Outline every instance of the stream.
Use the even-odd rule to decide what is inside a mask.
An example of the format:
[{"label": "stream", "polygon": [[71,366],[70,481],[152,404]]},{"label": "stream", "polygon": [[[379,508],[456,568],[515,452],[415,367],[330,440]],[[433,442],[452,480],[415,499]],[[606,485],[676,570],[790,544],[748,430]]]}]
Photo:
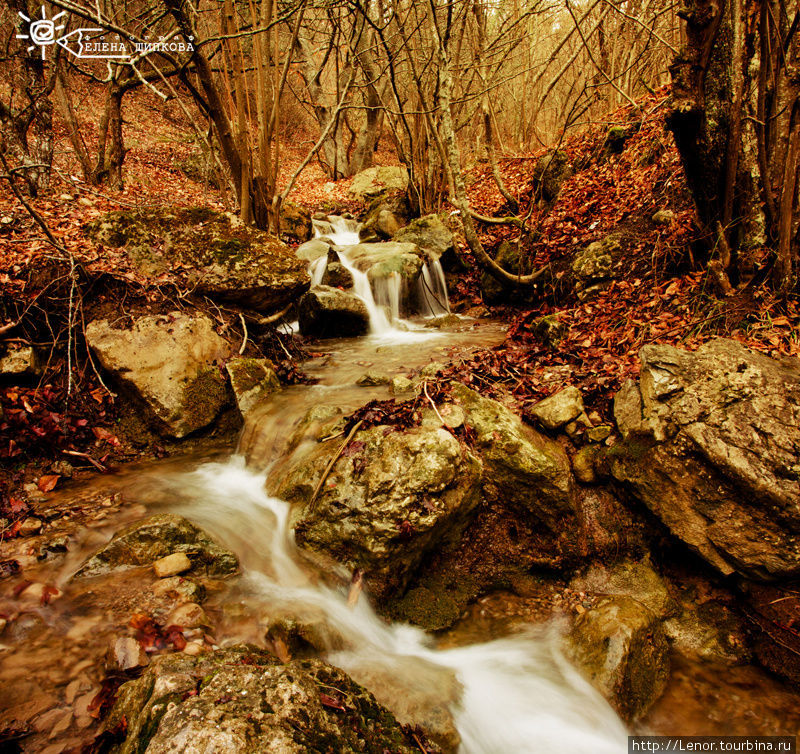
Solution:
[{"label": "stream", "polygon": [[[371,333],[365,337],[326,341],[313,347],[321,354],[303,367],[319,381],[316,385],[287,387],[249,414],[235,448],[220,448],[199,457],[152,463],[54,493],[47,504],[68,514],[63,546],[49,551],[45,542],[28,544],[26,579],[54,584],[61,591],[49,605],[25,599],[17,583],[2,582],[0,613],[14,617],[0,640],[0,730],[12,720],[33,722],[19,750],[58,753],[87,743],[97,726],[90,707],[97,694],[110,641],[123,633],[131,615],[151,608],[150,568],[133,568],[88,581],[69,580],[80,564],[127,522],[158,512],[175,512],[190,519],[239,556],[242,574],[235,579],[208,583],[205,607],[214,629],[187,633],[212,646],[229,646],[246,640],[264,646],[265,627],[280,616],[318,625],[329,639],[324,659],[343,669],[403,721],[424,721],[440,710],[454,720],[463,754],[555,753],[618,754],[626,750],[627,729],[609,705],[562,656],[559,646],[564,626],[556,619],[511,635],[471,644],[434,637],[410,625],[388,623],[374,612],[366,594],[348,602],[349,573],[328,573],[295,548],[288,504],[270,495],[280,477],[286,453],[306,442],[294,429],[311,408],[334,406],[348,412],[374,398],[390,398],[388,386],[357,386],[357,378],[374,369],[388,376],[403,375],[432,363],[450,361],[503,340],[503,329],[497,322],[466,320],[445,331],[425,327],[425,318],[400,319],[401,285],[395,280],[374,292],[344,252],[340,253],[371,313]],[[427,269],[427,288],[435,292],[427,315],[442,314],[440,269]],[[342,248],[353,242],[353,229],[343,224],[335,241]]]}]

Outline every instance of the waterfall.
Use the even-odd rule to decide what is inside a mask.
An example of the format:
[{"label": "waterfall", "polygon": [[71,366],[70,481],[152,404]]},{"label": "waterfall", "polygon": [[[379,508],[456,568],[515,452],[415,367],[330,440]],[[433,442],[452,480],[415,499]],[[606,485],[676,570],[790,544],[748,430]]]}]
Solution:
[{"label": "waterfall", "polygon": [[[407,303],[409,294],[406,281],[398,272],[370,281],[366,273],[356,268],[348,253],[349,249],[359,244],[359,222],[339,216],[329,216],[326,221],[318,220],[313,221],[315,236],[328,238],[334,243],[340,262],[351,274],[354,282],[353,293],[363,300],[369,315],[371,333],[380,335],[397,334],[403,330],[397,326],[401,324],[407,329],[412,329],[401,318],[402,313],[410,308]],[[431,317],[447,314],[450,310],[444,273],[439,260],[428,260],[423,266],[414,288],[414,297],[422,316]],[[309,269],[313,286],[321,284],[327,264],[327,257],[323,256],[311,263]]]}]

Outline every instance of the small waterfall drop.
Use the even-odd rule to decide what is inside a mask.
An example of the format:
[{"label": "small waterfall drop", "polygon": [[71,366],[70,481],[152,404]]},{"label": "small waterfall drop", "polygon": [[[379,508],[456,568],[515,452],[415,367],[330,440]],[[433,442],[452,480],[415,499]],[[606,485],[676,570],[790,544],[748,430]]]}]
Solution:
[{"label": "small waterfall drop", "polygon": [[[401,337],[415,327],[402,319],[403,314],[409,307],[409,292],[406,279],[395,271],[386,276],[370,280],[367,273],[358,269],[348,251],[359,244],[359,222],[339,216],[329,216],[327,221],[314,221],[315,238],[329,238],[333,243],[342,266],[351,274],[354,282],[353,293],[363,300],[369,314],[371,334],[376,335]],[[414,292],[420,315],[427,317],[439,316],[450,312],[444,273],[440,261],[429,259],[423,266],[419,277],[414,284]],[[327,264],[327,257],[323,256],[312,262],[309,268],[313,286],[321,283]]]}]

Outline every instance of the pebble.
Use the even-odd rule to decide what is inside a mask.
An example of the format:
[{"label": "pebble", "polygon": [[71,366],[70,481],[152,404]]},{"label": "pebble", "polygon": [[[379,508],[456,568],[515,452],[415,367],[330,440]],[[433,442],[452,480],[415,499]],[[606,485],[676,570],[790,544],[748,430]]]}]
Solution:
[{"label": "pebble", "polygon": [[42,522],[40,519],[33,517],[27,517],[22,523],[19,530],[19,534],[22,536],[28,536],[36,534],[42,529]]},{"label": "pebble", "polygon": [[167,625],[176,625],[185,628],[194,628],[209,625],[209,621],[207,616],[200,605],[195,603],[190,602],[180,605],[171,612],[167,621]]},{"label": "pebble", "polygon": [[204,651],[204,646],[202,642],[193,641],[186,644],[185,648],[183,649],[183,653],[192,656],[196,656],[200,654]]},{"label": "pebble", "polygon": [[153,563],[154,571],[159,578],[174,576],[191,569],[191,562],[185,553],[174,553],[158,560]]},{"label": "pebble", "polygon": [[[44,595],[44,592],[47,585],[37,582],[31,584],[21,592],[20,597],[27,600],[41,601]],[[61,596],[62,592],[54,586],[48,586],[48,601],[51,602]]]}]

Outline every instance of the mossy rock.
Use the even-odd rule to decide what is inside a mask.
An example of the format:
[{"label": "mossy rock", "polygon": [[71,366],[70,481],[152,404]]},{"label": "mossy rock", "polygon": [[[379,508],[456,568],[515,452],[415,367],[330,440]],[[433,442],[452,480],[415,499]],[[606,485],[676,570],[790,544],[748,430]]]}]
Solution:
[{"label": "mossy rock", "polygon": [[280,388],[280,382],[274,370],[274,365],[268,359],[242,358],[236,358],[226,363],[226,369],[229,375],[232,387],[240,413],[244,416],[248,413],[261,401]]},{"label": "mossy rock", "polygon": [[76,578],[96,576],[108,573],[118,568],[150,565],[158,559],[177,552],[185,553],[192,562],[192,570],[218,577],[233,575],[238,569],[238,559],[234,554],[213,541],[207,533],[183,517],[173,514],[159,514],[132,524],[114,536],[112,540],[85,562],[75,574]]},{"label": "mossy rock", "polygon": [[392,236],[394,241],[405,243],[414,243],[433,259],[437,260],[447,253],[454,254],[454,235],[436,214],[432,214],[414,219]]},{"label": "mossy rock", "polygon": [[239,645],[194,658],[179,654],[157,658],[139,679],[125,683],[102,729],[109,731],[118,730],[125,720],[125,739],[109,749],[115,754],[164,754],[177,751],[214,752],[218,754],[266,754],[274,752],[293,753],[382,754],[388,752],[407,754],[418,751],[412,738],[404,732],[391,713],[377,703],[374,697],[338,668],[318,660],[297,660],[283,665],[265,651],[249,645]]},{"label": "mossy rock", "polygon": [[309,282],[305,264],[281,240],[251,226],[245,226],[232,216],[206,207],[184,208],[183,207],[115,211],[87,224],[86,229],[89,237],[101,244],[124,248],[134,266],[144,275],[153,277],[180,269],[186,270],[187,283],[196,286],[197,292],[216,300],[236,304],[258,311],[271,311],[281,308],[307,290]]}]

